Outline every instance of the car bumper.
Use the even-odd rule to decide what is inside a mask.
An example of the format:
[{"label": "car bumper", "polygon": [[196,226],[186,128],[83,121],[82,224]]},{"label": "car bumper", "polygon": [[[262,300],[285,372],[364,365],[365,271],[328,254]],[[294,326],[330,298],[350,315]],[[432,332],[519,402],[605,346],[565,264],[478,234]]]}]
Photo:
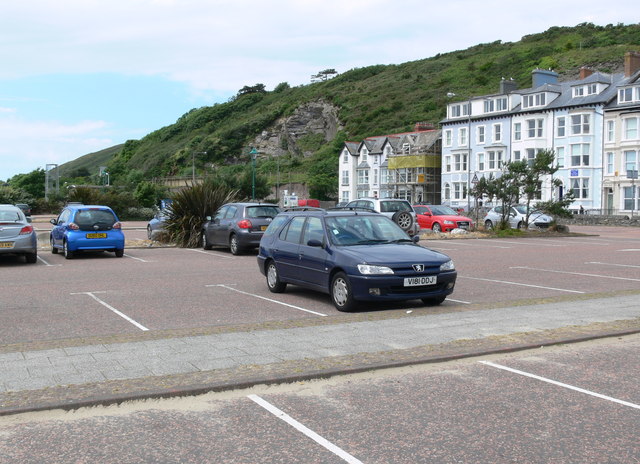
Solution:
[{"label": "car bumper", "polygon": [[244,232],[240,232],[236,233],[237,240],[240,247],[245,248],[254,248],[260,246],[260,241],[264,233],[261,231],[256,232],[256,231],[249,232],[248,230]]},{"label": "car bumper", "polygon": [[125,245],[125,241],[124,234],[120,231],[107,231],[107,238],[87,238],[87,232],[83,231],[78,231],[68,235],[67,240],[67,244],[69,251],[96,250],[107,250],[124,249]]},{"label": "car bumper", "polygon": [[29,235],[25,235],[10,239],[0,239],[0,254],[32,254],[37,253],[37,238],[36,234],[31,234]]},{"label": "car bumper", "polygon": [[438,275],[436,284],[432,285],[412,287],[404,287],[404,276],[349,276],[351,284],[354,299],[360,301],[401,301],[413,299],[432,298],[449,295],[453,292],[457,276],[457,271],[445,272]]}]

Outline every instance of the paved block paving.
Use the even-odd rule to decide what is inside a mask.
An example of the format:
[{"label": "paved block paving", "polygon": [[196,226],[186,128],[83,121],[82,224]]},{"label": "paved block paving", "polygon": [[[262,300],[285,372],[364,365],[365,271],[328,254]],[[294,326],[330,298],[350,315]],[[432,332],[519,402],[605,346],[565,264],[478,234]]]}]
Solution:
[{"label": "paved block paving", "polygon": [[636,293],[608,298],[568,301],[545,304],[427,315],[408,315],[404,317],[316,326],[214,334],[108,344],[99,344],[42,350],[9,352],[0,354],[0,392],[11,392],[122,379],[132,379],[190,373],[309,359],[315,359],[410,349],[428,345],[434,345],[460,340],[470,340],[518,333],[533,332],[594,323],[640,319],[639,297]]}]

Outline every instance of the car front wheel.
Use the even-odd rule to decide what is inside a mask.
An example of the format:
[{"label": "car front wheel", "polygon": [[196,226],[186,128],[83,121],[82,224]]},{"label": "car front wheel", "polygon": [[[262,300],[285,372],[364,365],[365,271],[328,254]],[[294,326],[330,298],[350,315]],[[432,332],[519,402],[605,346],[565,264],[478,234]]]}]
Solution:
[{"label": "car front wheel", "polygon": [[354,310],[356,306],[356,302],[354,301],[350,283],[345,273],[339,271],[332,280],[330,292],[334,306],[340,311],[346,312]]},{"label": "car front wheel", "polygon": [[241,249],[238,242],[237,236],[234,234],[230,236],[229,245],[230,250],[233,255],[237,255],[241,254]]},{"label": "car front wheel", "polygon": [[286,283],[281,282],[279,276],[275,262],[270,261],[267,265],[266,275],[267,283],[269,290],[273,293],[282,293],[286,288]]},{"label": "car front wheel", "polygon": [[212,248],[212,246],[208,241],[207,237],[206,232],[203,232],[202,237],[203,250],[211,250]]},{"label": "car front wheel", "polygon": [[485,222],[485,229],[487,230],[491,230],[493,229],[493,225],[492,221],[488,220],[486,221]]},{"label": "car front wheel", "polygon": [[439,233],[443,230],[442,229],[439,223],[434,223],[432,228],[434,232]]},{"label": "car front wheel", "polygon": [[438,305],[445,301],[446,297],[447,296],[439,296],[441,297],[427,298],[423,298],[421,299],[424,304],[429,305]]}]

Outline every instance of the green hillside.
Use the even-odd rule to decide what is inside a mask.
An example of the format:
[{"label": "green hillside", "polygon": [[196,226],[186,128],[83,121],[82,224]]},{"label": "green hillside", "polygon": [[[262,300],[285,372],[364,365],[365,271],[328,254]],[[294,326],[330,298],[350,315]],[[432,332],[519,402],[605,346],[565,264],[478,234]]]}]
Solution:
[{"label": "green hillside", "polygon": [[114,156],[123,149],[124,143],[92,153],[88,154],[69,162],[60,165],[59,170],[60,176],[72,178],[77,177],[85,177],[93,175],[98,175],[100,166],[107,166]]},{"label": "green hillside", "polygon": [[[497,93],[501,77],[513,78],[521,88],[531,87],[531,71],[536,68],[552,68],[564,78],[576,78],[580,66],[588,66],[604,72],[621,72],[625,51],[640,50],[640,24],[596,26],[586,22],[575,27],[554,27],[542,33],[525,36],[520,41],[511,43],[496,42],[477,45],[468,49],[439,54],[431,58],[395,65],[378,65],[353,69],[323,82],[295,87],[282,83],[272,91],[265,91],[263,84],[244,88],[228,102],[192,110],[179,118],[176,123],[153,132],[140,140],[127,142],[109,164],[112,182],[135,169],[150,177],[188,174],[194,153],[207,152],[194,158],[198,172],[202,172],[205,166],[225,166],[247,162],[246,154],[252,139],[273,124],[278,118],[290,115],[303,103],[322,100],[339,107],[339,118],[345,129],[335,141],[313,140],[316,155],[303,159],[296,153],[290,153],[288,164],[305,173],[307,182],[331,182],[337,168],[331,166],[343,139],[358,141],[367,136],[412,130],[414,123],[424,121],[437,123],[445,114],[448,91],[463,96]],[[259,169],[268,170],[268,160],[260,160]]]}]

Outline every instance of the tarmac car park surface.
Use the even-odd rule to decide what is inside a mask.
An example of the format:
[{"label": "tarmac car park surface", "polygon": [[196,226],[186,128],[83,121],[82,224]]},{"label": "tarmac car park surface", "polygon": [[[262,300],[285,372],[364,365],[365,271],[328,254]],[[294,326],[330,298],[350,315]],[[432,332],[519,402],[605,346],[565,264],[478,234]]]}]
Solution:
[{"label": "tarmac car park surface", "polygon": [[[0,270],[3,274],[3,285],[13,291],[0,293],[0,339],[4,344],[72,338],[136,333],[140,331],[163,331],[305,319],[338,315],[328,296],[296,287],[281,295],[272,295],[257,268],[255,252],[235,257],[224,249],[126,248],[124,259],[115,259],[108,253],[85,254],[72,261],[41,251],[37,265],[26,266],[9,259],[0,260]],[[458,281],[453,294],[438,308],[425,306],[418,300],[400,304],[364,305],[353,317],[369,312],[413,310],[428,312],[448,312],[463,311],[472,305],[499,304],[567,296],[575,296],[638,289],[640,285],[640,235],[636,228],[604,228],[599,235],[546,238],[421,240],[421,244],[443,252],[453,258],[458,274]],[[138,230],[124,232],[128,239],[147,235],[143,227]]]}]

